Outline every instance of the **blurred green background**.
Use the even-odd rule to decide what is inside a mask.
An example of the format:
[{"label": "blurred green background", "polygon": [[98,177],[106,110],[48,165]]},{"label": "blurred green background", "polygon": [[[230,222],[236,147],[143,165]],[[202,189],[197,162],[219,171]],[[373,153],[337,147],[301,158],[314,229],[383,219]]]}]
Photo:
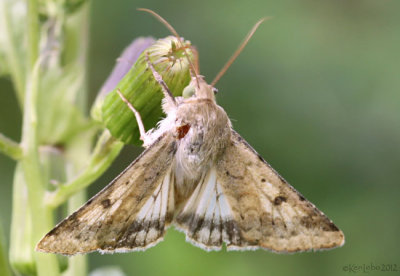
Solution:
[{"label": "blurred green background", "polygon": [[[345,232],[346,242],[343,248],[325,252],[279,255],[260,250],[253,252],[206,252],[185,242],[184,235],[173,229],[169,229],[164,242],[144,252],[108,255],[90,254],[90,269],[108,265],[118,266],[128,275],[288,275],[351,275],[343,269],[349,265],[392,264],[400,271],[400,219],[399,214],[400,196],[400,2],[387,0],[285,1],[208,1],[115,1],[97,0],[92,2],[90,61],[90,102],[92,102],[123,48],[138,36],[164,37],[169,34],[165,27],[147,14],[136,11],[136,7],[146,7],[157,11],[170,22],[180,34],[197,46],[199,51],[201,72],[210,82],[242,40],[248,31],[259,18],[269,15],[275,17],[261,26],[245,50],[217,85],[219,92],[217,101],[228,113],[236,130],[298,190],[331,218]],[[17,140],[20,136],[21,117],[9,80],[0,79],[0,131]],[[1,221],[8,237],[10,223],[13,162],[0,155],[0,174],[1,178],[0,211]],[[136,157],[142,149],[128,147],[103,177],[90,187],[89,194],[94,195]],[[396,273],[371,272],[370,275],[383,274],[392,276]]]}]

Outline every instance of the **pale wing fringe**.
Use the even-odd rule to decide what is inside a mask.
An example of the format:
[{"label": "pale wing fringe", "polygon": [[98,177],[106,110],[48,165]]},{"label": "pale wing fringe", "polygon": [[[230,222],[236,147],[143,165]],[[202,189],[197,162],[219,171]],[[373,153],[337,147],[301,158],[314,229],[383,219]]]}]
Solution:
[{"label": "pale wing fringe", "polygon": [[66,255],[73,255],[79,253],[86,253],[97,250],[103,253],[125,252],[129,251],[142,250],[154,245],[162,239],[166,227],[172,219],[173,213],[173,195],[174,177],[171,169],[176,149],[176,143],[171,134],[166,133],[139,156],[135,161],[107,186],[78,210],[61,222],[41,240],[37,246],[37,250],[44,252],[58,253]]}]

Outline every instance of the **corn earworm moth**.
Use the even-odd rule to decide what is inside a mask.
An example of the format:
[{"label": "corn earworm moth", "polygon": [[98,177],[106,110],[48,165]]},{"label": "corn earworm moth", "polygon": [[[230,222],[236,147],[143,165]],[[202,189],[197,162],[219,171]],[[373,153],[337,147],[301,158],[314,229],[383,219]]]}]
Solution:
[{"label": "corn earworm moth", "polygon": [[[39,251],[69,255],[99,251],[105,253],[124,252],[147,249],[161,241],[167,228],[172,225],[185,233],[188,241],[205,250],[220,250],[225,242],[228,250],[266,249],[276,252],[295,252],[334,248],[344,244],[344,235],[333,222],[291,186],[234,130],[226,112],[215,102],[215,80],[210,86],[198,73],[195,65],[191,66],[192,79],[183,96],[174,98],[149,60],[147,65],[163,89],[164,99],[162,107],[166,116],[155,129],[145,132],[140,115],[118,90],[120,96],[132,109],[139,124],[145,151],[113,181],[78,210],[60,223],[43,238],[36,247]],[[254,32],[261,20],[252,30],[233,58],[222,71],[226,70]],[[163,19],[157,15],[176,36],[180,40],[174,29]]]}]

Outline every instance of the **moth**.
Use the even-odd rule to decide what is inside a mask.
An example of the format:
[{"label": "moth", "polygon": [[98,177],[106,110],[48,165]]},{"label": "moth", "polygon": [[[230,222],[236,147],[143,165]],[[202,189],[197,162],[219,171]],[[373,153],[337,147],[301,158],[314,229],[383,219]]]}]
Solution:
[{"label": "moth", "polygon": [[[261,248],[276,252],[295,252],[335,248],[344,244],[344,235],[332,221],[290,185],[234,130],[226,112],[216,103],[214,83],[208,84],[192,64],[192,79],[184,97],[173,97],[152,63],[148,59],[148,67],[162,87],[164,97],[162,108],[166,116],[155,129],[145,132],[140,115],[118,90],[120,96],[135,114],[145,148],[144,152],[107,186],[78,210],[61,222],[36,245],[38,251],[69,255],[99,251],[103,253],[126,252],[147,249],[161,241],[168,227],[172,225],[186,234],[186,239],[194,245],[206,250],[220,250],[225,243],[227,250],[250,250]],[[236,57],[262,21],[258,21],[239,49],[217,77],[217,80]],[[179,40],[178,34],[166,21],[151,11],[147,10],[166,24]]]}]

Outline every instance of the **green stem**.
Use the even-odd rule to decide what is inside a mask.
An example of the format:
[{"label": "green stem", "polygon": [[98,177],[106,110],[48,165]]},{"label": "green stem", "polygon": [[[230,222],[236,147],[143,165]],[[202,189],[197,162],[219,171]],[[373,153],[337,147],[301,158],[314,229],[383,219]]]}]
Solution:
[{"label": "green stem", "polygon": [[27,194],[27,188],[21,162],[18,162],[15,170],[13,184],[12,211],[12,215],[10,237],[10,251],[9,253],[10,263],[14,271],[19,274],[26,275],[34,275],[36,271],[34,256],[32,248],[32,219],[29,210]]},{"label": "green stem", "polygon": [[38,58],[39,52],[39,30],[38,9],[37,0],[28,0],[27,28],[28,34],[28,38],[27,36],[28,42],[28,71],[32,70]]},{"label": "green stem", "polygon": [[19,160],[22,156],[22,151],[18,143],[17,143],[0,133],[0,152],[4,153],[6,155],[15,160]]},{"label": "green stem", "polygon": [[72,195],[88,186],[105,172],[105,171],[112,163],[118,155],[124,144],[114,139],[106,129],[98,140],[95,148],[90,159],[89,164],[83,171],[68,183],[60,185],[60,186],[55,192],[49,192],[46,196],[46,204],[54,208],[58,206],[64,202]]},{"label": "green stem", "polygon": [[21,107],[23,106],[24,98],[25,76],[24,70],[21,61],[17,52],[18,47],[17,46],[16,38],[13,34],[13,29],[11,23],[10,16],[8,12],[10,10],[6,2],[8,1],[0,1],[0,24],[2,24],[4,28],[4,47],[6,54],[6,58],[9,68],[13,82],[15,88],[18,101]]},{"label": "green stem", "polygon": [[[38,150],[37,131],[37,104],[39,80],[39,76],[40,60],[38,60],[35,65],[28,81],[25,95],[25,99],[23,119],[22,140],[21,144],[23,151],[22,165],[27,186],[30,210],[33,224],[32,229],[34,243],[38,242],[43,235],[53,226],[52,215],[51,209],[46,207],[43,201],[45,193],[44,179],[42,175]],[[35,252],[35,257],[38,275],[50,275],[54,276],[59,275],[59,269],[57,259],[55,255]]]}]

